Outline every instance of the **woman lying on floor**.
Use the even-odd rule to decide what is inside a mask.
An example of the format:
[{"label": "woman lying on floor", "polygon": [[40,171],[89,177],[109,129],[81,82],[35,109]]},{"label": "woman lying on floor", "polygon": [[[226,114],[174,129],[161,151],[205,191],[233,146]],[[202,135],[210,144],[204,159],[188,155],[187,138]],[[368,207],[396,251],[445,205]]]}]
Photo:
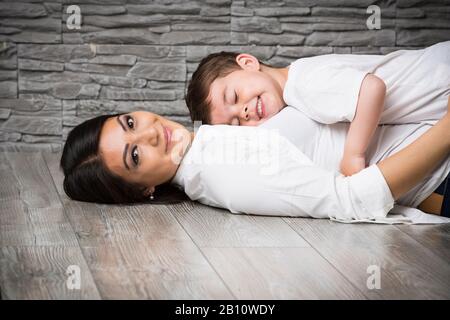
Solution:
[{"label": "woman lying on floor", "polygon": [[[69,132],[60,163],[65,175],[64,189],[68,196],[75,200],[104,203],[169,202],[182,190],[192,199],[208,205],[224,208],[234,213],[281,216],[329,218],[344,222],[391,222],[386,217],[396,201],[425,179],[436,167],[449,159],[450,147],[450,112],[415,141],[401,150],[349,177],[317,166],[302,152],[286,138],[273,131],[258,127],[240,127],[221,125],[212,126],[204,125],[194,134],[181,125],[149,112],[140,111],[126,114],[100,116],[86,121]],[[404,217],[397,218],[393,222],[405,222]],[[418,218],[408,222],[421,223],[422,219]]]}]

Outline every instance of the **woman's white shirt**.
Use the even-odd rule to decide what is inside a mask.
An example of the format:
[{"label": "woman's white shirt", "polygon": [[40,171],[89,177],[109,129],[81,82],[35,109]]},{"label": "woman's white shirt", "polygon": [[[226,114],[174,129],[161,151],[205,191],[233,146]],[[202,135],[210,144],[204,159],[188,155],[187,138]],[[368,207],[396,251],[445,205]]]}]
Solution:
[{"label": "woman's white shirt", "polygon": [[227,209],[234,213],[299,217],[329,218],[344,222],[374,221],[385,217],[394,204],[394,200],[387,184],[378,167],[374,164],[352,176],[346,177],[338,172],[324,169],[316,165],[297,147],[277,131],[259,127],[239,127],[223,125],[203,125],[198,130],[190,148],[185,155],[172,182],[181,187],[190,198],[204,204]]}]

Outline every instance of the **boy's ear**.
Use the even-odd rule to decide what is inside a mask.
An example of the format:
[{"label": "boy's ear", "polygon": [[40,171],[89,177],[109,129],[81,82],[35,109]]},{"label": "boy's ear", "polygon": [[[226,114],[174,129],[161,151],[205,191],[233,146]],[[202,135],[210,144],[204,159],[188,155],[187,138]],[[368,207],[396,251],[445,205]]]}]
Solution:
[{"label": "boy's ear", "polygon": [[241,68],[245,70],[247,70],[256,71],[260,69],[260,64],[258,59],[252,55],[251,54],[241,53],[243,54],[239,54],[236,58],[236,61]]}]

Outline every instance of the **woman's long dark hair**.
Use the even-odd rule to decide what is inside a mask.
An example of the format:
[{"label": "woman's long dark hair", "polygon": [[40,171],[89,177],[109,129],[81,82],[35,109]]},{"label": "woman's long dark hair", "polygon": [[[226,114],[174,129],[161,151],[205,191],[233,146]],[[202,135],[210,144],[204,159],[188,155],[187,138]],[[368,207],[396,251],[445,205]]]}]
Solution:
[{"label": "woman's long dark hair", "polygon": [[155,200],[149,200],[144,193],[145,187],[140,185],[127,182],[122,178],[110,171],[105,165],[99,153],[99,146],[100,134],[104,124],[108,118],[116,116],[121,114],[114,114],[112,115],[103,115],[88,120],[75,127],[69,134],[65,143],[62,155],[60,162],[60,166],[64,174],[64,191],[71,199],[88,202],[119,204],[143,202],[158,203],[175,203],[187,199],[186,195],[182,191],[168,183],[157,186],[154,195]]}]

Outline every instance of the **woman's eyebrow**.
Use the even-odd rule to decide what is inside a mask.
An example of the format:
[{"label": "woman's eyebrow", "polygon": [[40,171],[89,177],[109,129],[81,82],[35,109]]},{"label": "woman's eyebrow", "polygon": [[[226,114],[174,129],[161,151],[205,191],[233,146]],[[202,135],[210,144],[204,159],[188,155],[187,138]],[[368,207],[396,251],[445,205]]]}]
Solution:
[{"label": "woman's eyebrow", "polygon": [[[129,144],[127,143],[125,146],[123,154],[123,160],[124,166],[125,166],[127,170],[131,170],[130,169],[126,161],[128,149],[129,148]],[[119,118],[119,116],[116,117],[116,118],[118,122],[124,131],[126,131],[126,129],[124,125]]]},{"label": "woman's eyebrow", "polygon": [[116,119],[124,131],[126,131],[126,129],[124,125],[119,118],[119,116],[117,116]]}]

